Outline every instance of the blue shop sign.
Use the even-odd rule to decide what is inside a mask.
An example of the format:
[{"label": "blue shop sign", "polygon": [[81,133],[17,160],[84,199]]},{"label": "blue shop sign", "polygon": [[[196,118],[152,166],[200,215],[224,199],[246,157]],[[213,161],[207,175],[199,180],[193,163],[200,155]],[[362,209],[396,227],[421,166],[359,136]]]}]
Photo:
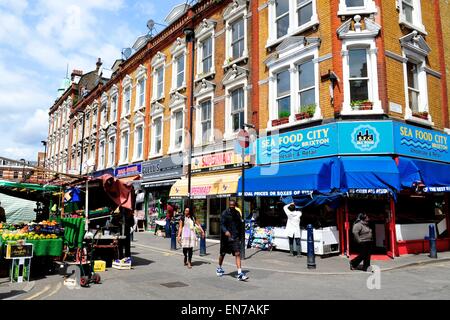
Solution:
[{"label": "blue shop sign", "polygon": [[364,155],[387,154],[392,154],[394,151],[392,135],[393,128],[392,125],[392,121],[374,121],[372,122],[344,122],[338,123],[338,128],[339,144],[338,151],[340,155]]},{"label": "blue shop sign", "polygon": [[449,143],[449,138],[450,136],[444,133],[401,123],[394,122],[394,130],[395,152],[396,154],[444,162],[450,162]]},{"label": "blue shop sign", "polygon": [[140,164],[136,164],[120,167],[115,169],[114,174],[117,178],[121,178],[130,176],[137,175],[141,174],[142,170],[141,164],[139,163]]},{"label": "blue shop sign", "polygon": [[264,164],[309,159],[337,154],[337,132],[336,128],[337,124],[331,124],[298,130],[278,135],[269,136],[258,139],[257,144],[257,164]]}]

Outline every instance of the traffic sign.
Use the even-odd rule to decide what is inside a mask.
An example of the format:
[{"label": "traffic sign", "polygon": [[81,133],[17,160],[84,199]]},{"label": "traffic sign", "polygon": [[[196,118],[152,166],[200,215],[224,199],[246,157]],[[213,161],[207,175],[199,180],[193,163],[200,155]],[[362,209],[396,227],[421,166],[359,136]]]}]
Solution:
[{"label": "traffic sign", "polygon": [[245,130],[241,129],[238,134],[238,136],[237,138],[241,147],[244,148],[248,148],[250,144],[250,140],[248,132]]}]

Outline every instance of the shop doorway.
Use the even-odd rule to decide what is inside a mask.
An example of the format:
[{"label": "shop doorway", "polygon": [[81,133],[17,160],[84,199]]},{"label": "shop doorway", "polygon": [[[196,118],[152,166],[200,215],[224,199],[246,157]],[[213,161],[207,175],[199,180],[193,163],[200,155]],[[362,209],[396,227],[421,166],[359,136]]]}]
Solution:
[{"label": "shop doorway", "polygon": [[346,250],[348,250],[348,254],[351,258],[359,253],[359,247],[353,236],[352,231],[353,226],[357,218],[358,214],[363,212],[369,215],[370,219],[370,226],[373,232],[374,244],[372,252],[373,256],[377,256],[394,257],[391,248],[391,234],[390,229],[392,216],[391,212],[389,199],[380,199],[354,198],[347,200],[347,213],[344,212],[344,226],[347,219],[348,219],[348,232],[345,233]]},{"label": "shop doorway", "polygon": [[209,215],[208,219],[209,223],[208,233],[211,238],[220,238],[220,220],[222,212],[227,208],[227,198],[211,197],[213,198],[209,198]]}]

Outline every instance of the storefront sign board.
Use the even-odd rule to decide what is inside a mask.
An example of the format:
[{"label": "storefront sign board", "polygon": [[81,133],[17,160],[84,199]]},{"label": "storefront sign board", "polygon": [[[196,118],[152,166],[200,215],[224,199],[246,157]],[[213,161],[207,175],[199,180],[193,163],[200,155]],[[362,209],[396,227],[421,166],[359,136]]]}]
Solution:
[{"label": "storefront sign board", "polygon": [[[242,165],[242,155],[238,154],[233,151],[227,151],[229,152],[224,152],[212,154],[207,154],[200,156],[192,158],[192,172],[211,171],[227,169],[231,168],[235,168]],[[247,164],[250,162],[251,156],[247,154],[245,157],[245,163]]]},{"label": "storefront sign board", "polygon": [[131,165],[120,167],[115,169],[114,173],[115,177],[120,178],[141,174],[142,171],[141,164],[133,164],[135,165]]},{"label": "storefront sign board", "polygon": [[394,122],[394,130],[395,150],[397,154],[402,155],[421,158],[431,160],[446,162],[450,162],[449,141],[450,135],[437,131],[418,127],[402,123]]},{"label": "storefront sign board", "polygon": [[175,162],[171,157],[165,157],[163,158],[149,161],[142,163],[142,174],[144,182],[165,180],[170,179],[175,179],[181,177],[183,169],[183,165]]}]

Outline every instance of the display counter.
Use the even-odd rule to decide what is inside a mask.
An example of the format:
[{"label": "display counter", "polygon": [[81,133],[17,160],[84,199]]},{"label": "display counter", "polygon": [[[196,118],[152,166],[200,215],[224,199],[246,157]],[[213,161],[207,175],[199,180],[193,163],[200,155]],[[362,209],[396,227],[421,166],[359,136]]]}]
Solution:
[{"label": "display counter", "polygon": [[[323,255],[335,253],[339,253],[339,232],[337,227],[333,226],[319,229],[314,229],[314,250],[316,255]],[[277,227],[273,229],[274,233],[273,240],[274,248],[280,250],[285,250],[289,251],[289,241],[284,227]],[[307,253],[307,229],[301,229],[301,253]]]}]

